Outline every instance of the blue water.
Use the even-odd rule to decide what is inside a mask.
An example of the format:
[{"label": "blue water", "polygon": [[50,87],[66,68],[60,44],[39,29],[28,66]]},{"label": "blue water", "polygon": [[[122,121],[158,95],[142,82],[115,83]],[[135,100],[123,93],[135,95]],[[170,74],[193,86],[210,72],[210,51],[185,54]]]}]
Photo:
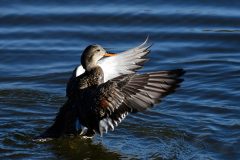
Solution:
[{"label": "blue water", "polygon": [[[208,0],[196,1],[182,1],[178,0],[168,1],[124,1],[120,2],[98,1],[93,2],[85,1],[16,1],[0,0],[0,7],[0,159],[156,159],[229,159],[240,159],[240,108],[239,104],[240,90],[240,1],[212,1]],[[150,60],[142,70],[143,72],[179,68],[184,68],[187,72],[184,78],[185,80],[177,92],[167,97],[152,109],[142,113],[130,115],[115,131],[101,137],[97,136],[92,140],[84,140],[78,137],[72,138],[63,138],[53,141],[42,143],[33,142],[32,138],[45,130],[53,121],[54,117],[65,100],[65,91],[66,83],[72,71],[80,62],[80,56],[82,51],[87,45],[95,43],[100,44],[113,52],[119,52],[137,45],[144,41],[148,34],[153,45]]]}]

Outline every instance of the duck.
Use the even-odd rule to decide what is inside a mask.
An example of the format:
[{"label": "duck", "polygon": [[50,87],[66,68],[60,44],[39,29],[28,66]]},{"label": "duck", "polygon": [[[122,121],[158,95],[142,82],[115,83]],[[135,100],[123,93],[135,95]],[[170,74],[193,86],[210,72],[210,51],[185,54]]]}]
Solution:
[{"label": "duck", "polygon": [[59,110],[54,122],[47,130],[37,137],[37,139],[47,139],[58,138],[65,135],[80,135],[84,137],[93,137],[96,133],[101,136],[111,130],[112,131],[130,114],[144,111],[161,102],[163,98],[172,93],[178,88],[183,80],[182,75],[186,72],[182,69],[178,69],[158,71],[143,73],[138,72],[149,59],[147,56],[150,52],[150,47],[153,45],[149,44],[148,37],[143,43],[136,47],[132,48],[120,53],[109,53],[100,45],[96,44],[90,45],[85,48],[81,56],[81,64],[75,68],[67,84],[66,93],[67,100]]}]

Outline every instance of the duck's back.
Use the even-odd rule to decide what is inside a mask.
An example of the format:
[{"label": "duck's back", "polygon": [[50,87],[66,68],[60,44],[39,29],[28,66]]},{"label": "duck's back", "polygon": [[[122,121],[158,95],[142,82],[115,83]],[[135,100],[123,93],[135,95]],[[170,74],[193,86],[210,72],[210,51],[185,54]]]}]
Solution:
[{"label": "duck's back", "polygon": [[78,77],[76,78],[77,82],[77,89],[80,90],[88,89],[90,87],[94,87],[95,85],[95,87],[103,83],[104,81],[104,77],[102,69],[99,67],[97,67],[91,70],[92,71],[87,71]]}]

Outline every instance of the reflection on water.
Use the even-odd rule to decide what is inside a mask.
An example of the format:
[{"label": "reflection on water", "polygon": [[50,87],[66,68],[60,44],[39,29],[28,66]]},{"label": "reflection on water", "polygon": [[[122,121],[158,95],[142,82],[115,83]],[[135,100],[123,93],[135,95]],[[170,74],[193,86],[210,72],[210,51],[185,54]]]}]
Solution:
[{"label": "reflection on water", "polygon": [[100,144],[102,143],[95,143],[91,141],[93,140],[80,139],[79,137],[77,138],[66,138],[58,140],[52,143],[49,148],[56,156],[57,157],[61,159],[63,158],[68,159],[86,159],[84,158],[91,159],[120,159],[120,154],[119,154],[115,152],[111,152],[109,151]]},{"label": "reflection on water", "polygon": [[[37,1],[10,1],[2,0],[0,4],[0,101],[0,159],[7,159],[108,159],[121,159],[126,158],[151,159],[239,159],[240,137],[240,117],[239,100],[240,91],[239,82],[240,77],[239,18],[239,1],[228,2],[224,1],[185,2],[178,0],[170,1],[130,1],[114,3],[96,1],[92,5],[88,1],[84,2]],[[143,41],[148,34],[153,44],[152,53],[148,56],[152,59],[141,72],[178,68],[183,68],[187,71],[183,85],[177,92],[169,96],[159,105],[143,113],[131,115],[114,131],[102,137],[97,136],[92,140],[84,140],[78,137],[72,138],[62,138],[54,141],[43,143],[32,142],[32,137],[36,136],[52,123],[56,113],[65,100],[65,89],[66,83],[72,71],[79,64],[81,51],[90,43],[98,43],[114,52],[118,52],[137,45]]]}]

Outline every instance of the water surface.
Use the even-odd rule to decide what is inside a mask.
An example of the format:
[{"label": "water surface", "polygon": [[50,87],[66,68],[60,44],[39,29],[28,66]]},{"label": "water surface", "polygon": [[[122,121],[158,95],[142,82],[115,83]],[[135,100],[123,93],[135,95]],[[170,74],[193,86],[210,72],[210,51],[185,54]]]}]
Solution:
[{"label": "water surface", "polygon": [[[205,0],[197,2],[176,0],[172,1],[127,1],[123,2],[95,1],[96,3],[71,1],[25,1],[13,1],[1,0],[0,5],[0,141],[0,159],[126,159],[216,159],[240,159],[240,110],[239,106],[240,92],[240,5],[239,1],[211,1]],[[148,56],[152,59],[141,72],[179,68],[183,68],[187,71],[184,82],[177,92],[165,98],[163,102],[152,109],[145,112],[129,116],[115,131],[101,137],[97,136],[92,140],[83,140],[79,138],[62,138],[54,141],[43,143],[32,142],[32,137],[44,131],[47,126],[51,125],[58,110],[65,100],[65,91],[66,83],[72,71],[79,63],[82,50],[89,44],[96,43],[117,52],[133,47],[143,42],[148,34],[153,44],[152,53]]]}]

